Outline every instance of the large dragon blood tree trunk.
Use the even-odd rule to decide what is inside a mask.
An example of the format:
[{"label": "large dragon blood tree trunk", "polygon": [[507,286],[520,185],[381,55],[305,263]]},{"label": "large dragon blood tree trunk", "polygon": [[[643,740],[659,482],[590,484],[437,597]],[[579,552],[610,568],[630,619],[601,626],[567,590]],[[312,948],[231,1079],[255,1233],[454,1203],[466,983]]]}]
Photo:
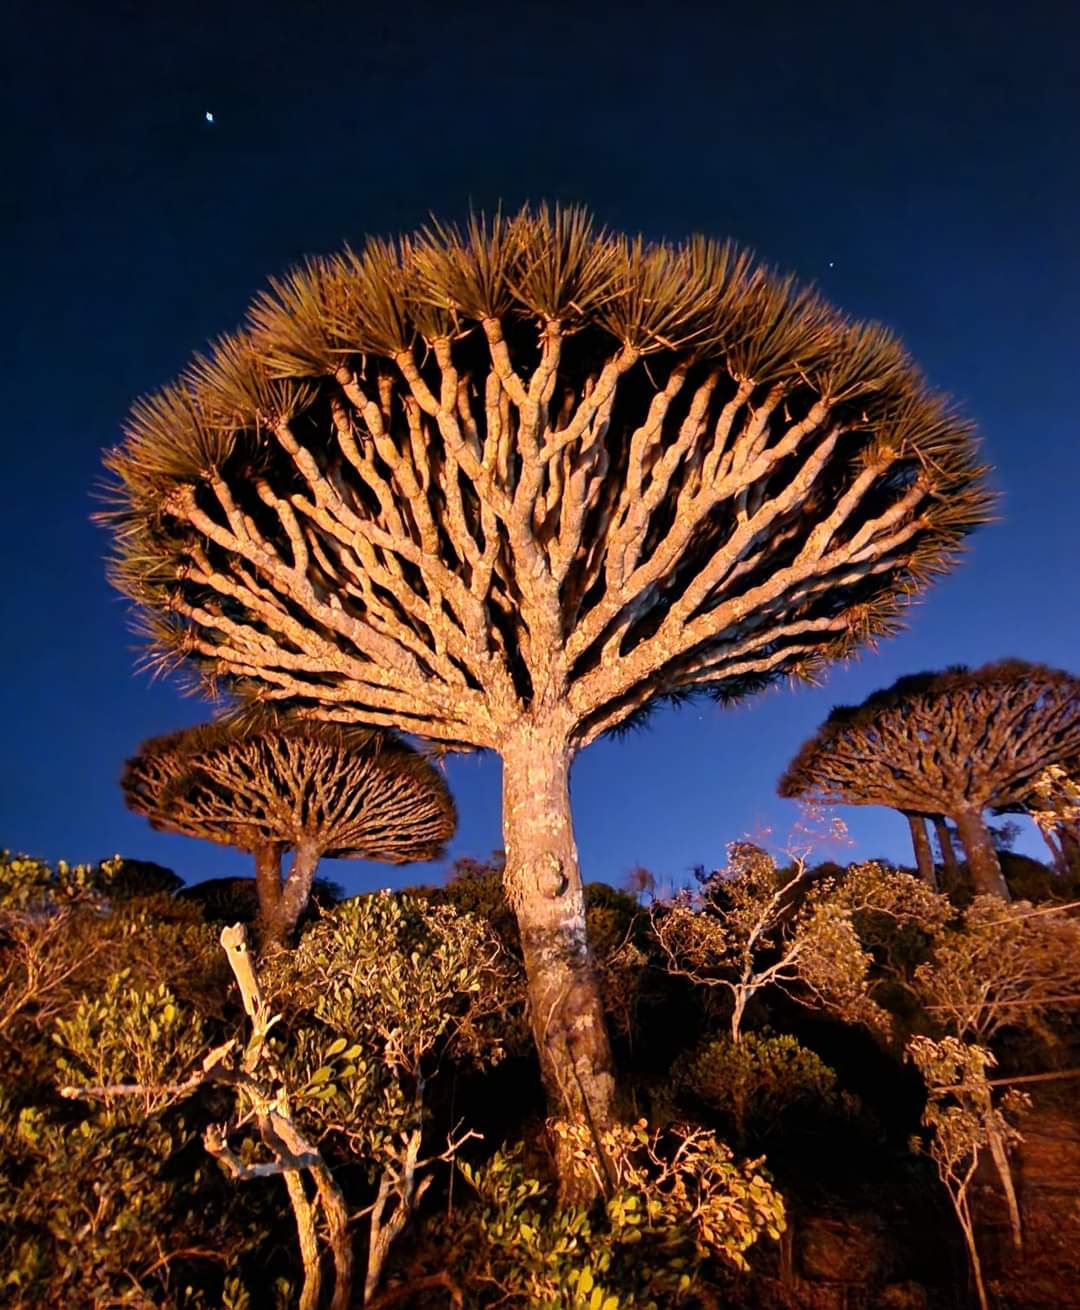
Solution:
[{"label": "large dragon blood tree trunk", "polygon": [[[503,747],[503,818],[507,893],[518,920],[527,975],[530,1018],[549,1110],[553,1115],[586,1127],[593,1138],[612,1123],[615,1081],[612,1056],[598,987],[587,943],[584,894],[572,824],[568,786],[573,750],[560,730],[526,724]],[[562,1200],[588,1199],[596,1187],[577,1175],[564,1142],[556,1140]]]},{"label": "large dragon blood tree trunk", "polygon": [[993,895],[1007,901],[1011,899],[989,831],[980,812],[972,810],[957,812],[953,817],[967,857],[969,874],[977,895]]}]

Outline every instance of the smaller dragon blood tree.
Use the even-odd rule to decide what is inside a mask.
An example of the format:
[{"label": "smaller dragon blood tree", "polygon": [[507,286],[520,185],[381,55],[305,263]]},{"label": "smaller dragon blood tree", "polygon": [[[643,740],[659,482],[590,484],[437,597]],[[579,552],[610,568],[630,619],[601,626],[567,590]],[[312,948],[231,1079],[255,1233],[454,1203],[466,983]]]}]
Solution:
[{"label": "smaller dragon blood tree", "polygon": [[913,817],[946,815],[953,821],[963,843],[975,892],[1010,898],[983,812],[1012,807],[1031,795],[1038,777],[1047,766],[1075,756],[1080,748],[1080,680],[1068,673],[1014,659],[988,664],[974,671],[960,665],[941,672],[906,676],[855,707],[836,707],[814,737],[801,748],[779,783],[780,796],[830,803],[886,806]]},{"label": "smaller dragon blood tree", "polygon": [[[121,782],[128,808],[147,817],[154,828],[202,838],[253,853],[255,862],[260,938],[263,944],[286,942],[306,906],[320,858],[360,858],[395,864],[439,858],[456,825],[456,811],[443,779],[427,759],[392,734],[311,721],[265,718],[225,721],[184,730],[148,741],[126,765]],[[295,852],[287,873],[282,879],[282,859],[288,850]]]}]

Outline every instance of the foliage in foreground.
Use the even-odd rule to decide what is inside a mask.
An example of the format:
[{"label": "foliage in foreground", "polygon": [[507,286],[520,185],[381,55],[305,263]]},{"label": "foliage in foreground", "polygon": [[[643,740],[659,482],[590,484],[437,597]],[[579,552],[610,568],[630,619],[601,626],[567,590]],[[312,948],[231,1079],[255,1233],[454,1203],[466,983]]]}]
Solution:
[{"label": "foliage in foreground", "polygon": [[[741,846],[725,869],[702,880],[699,893],[636,915],[630,898],[598,888],[589,909],[611,971],[609,1018],[631,1064],[677,1023],[684,1034],[656,1072],[668,1091],[599,1141],[565,1121],[548,1126],[601,1195],[592,1207],[558,1205],[542,1124],[528,1121],[536,1100],[522,1029],[523,980],[513,929],[490,869],[426,897],[385,893],[348,900],[307,924],[295,950],[263,957],[245,983],[195,906],[159,891],[141,899],[115,880],[119,866],[73,867],[5,857],[0,864],[0,1070],[0,1294],[15,1306],[310,1307],[321,1305],[530,1306],[612,1310],[739,1305],[786,1218],[780,1187],[800,1140],[784,1123],[808,1124],[838,1152],[849,1151],[862,1111],[841,1070],[777,1022],[782,1015],[817,1014],[871,1031],[882,1058],[919,1071],[927,1096],[903,1127],[940,1176],[966,1240],[977,1287],[982,1279],[971,1183],[984,1156],[1001,1178],[1017,1244],[1023,1239],[1009,1162],[1026,1100],[990,1074],[1036,1056],[1060,1063],[1071,1035],[1061,997],[1080,992],[1080,924],[1065,907],[979,898],[959,909],[912,877],[875,864],[817,873]],[[483,1142],[486,1088],[507,1077],[523,1105],[501,1107],[503,1130]]]},{"label": "foliage in foreground", "polygon": [[[652,1133],[643,1121],[604,1134],[603,1153],[609,1173],[596,1179],[604,1201],[591,1209],[556,1206],[552,1187],[527,1172],[519,1148],[497,1153],[485,1166],[458,1166],[479,1201],[429,1225],[424,1259],[435,1267],[452,1267],[472,1305],[526,1305],[551,1310],[650,1310],[691,1301],[700,1293],[702,1272],[709,1263],[747,1271],[746,1253],[761,1236],[778,1239],[786,1223],[783,1201],[758,1161],[737,1161],[715,1134],[683,1123]],[[557,1124],[584,1168],[597,1169],[594,1145],[577,1125]]]}]

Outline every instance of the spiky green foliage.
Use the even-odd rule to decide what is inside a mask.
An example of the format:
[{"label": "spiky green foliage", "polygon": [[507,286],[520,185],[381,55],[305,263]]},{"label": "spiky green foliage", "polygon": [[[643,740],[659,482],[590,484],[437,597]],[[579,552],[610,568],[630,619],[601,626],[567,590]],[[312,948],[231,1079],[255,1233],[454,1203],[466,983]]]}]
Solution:
[{"label": "spiky green foliage", "polygon": [[412,729],[445,742],[497,747],[508,723],[561,708],[577,745],[626,720],[651,701],[706,689],[726,699],[784,675],[804,677],[896,627],[905,601],[953,563],[962,538],[988,515],[989,501],[969,427],[928,389],[897,341],[879,325],[855,323],[733,246],[698,237],[677,245],[599,231],[582,209],[537,207],[456,227],[435,222],[416,234],[309,261],[257,297],[246,328],[194,362],[176,385],[134,407],[124,442],[107,459],[115,479],[113,580],[142,610],[156,661],[193,664],[203,679],[240,695],[289,701],[319,716]]}]

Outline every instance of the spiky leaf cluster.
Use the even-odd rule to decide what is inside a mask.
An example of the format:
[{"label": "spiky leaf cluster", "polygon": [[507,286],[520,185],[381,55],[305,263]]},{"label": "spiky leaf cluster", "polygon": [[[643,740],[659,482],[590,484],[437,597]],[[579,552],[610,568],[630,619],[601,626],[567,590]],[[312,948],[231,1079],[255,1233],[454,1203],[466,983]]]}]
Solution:
[{"label": "spiky leaf cluster", "polygon": [[333,724],[262,717],[235,722],[226,720],[152,739],[127,763],[121,783],[129,808],[147,817],[155,828],[198,837],[252,851],[268,846],[293,847],[305,844],[332,858],[362,858],[395,863],[438,858],[457,824],[453,802],[442,779],[426,758],[392,735]]},{"label": "spiky leaf cluster", "polygon": [[1038,777],[1048,765],[1074,756],[1080,747],[1080,680],[1068,673],[1014,659],[991,663],[974,670],[959,665],[941,672],[906,676],[854,707],[836,707],[815,736],[805,743],[778,784],[781,796],[809,798],[825,803],[876,804],[919,814],[951,814],[963,810],[1011,807],[1031,795]]},{"label": "spiky leaf cluster", "polygon": [[245,328],[193,363],[176,384],[134,407],[124,442],[107,457],[115,482],[113,581],[140,606],[158,660],[186,664],[238,695],[283,702],[319,717],[402,728],[453,744],[495,747],[522,716],[558,718],[569,741],[581,746],[653,701],[705,692],[730,700],[782,675],[805,677],[897,626],[905,601],[953,563],[962,538],[987,517],[989,502],[970,427],[929,390],[898,342],[881,326],[854,322],[733,246],[698,237],[676,245],[598,230],[583,210],[539,207],[457,228],[435,223],[411,236],[309,261],[255,299]]}]

